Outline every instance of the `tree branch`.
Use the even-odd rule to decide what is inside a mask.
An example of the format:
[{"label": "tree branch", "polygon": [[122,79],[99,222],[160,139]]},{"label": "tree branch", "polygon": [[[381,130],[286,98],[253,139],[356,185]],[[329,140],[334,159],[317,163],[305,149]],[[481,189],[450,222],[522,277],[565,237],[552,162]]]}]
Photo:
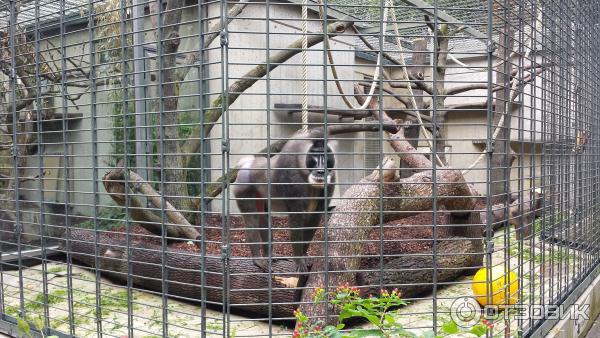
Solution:
[{"label": "tree branch", "polygon": [[[184,154],[189,154],[186,163],[186,167],[190,166],[194,155],[198,153],[202,144],[201,140],[204,136],[209,134],[217,121],[221,118],[222,110],[227,108],[236,101],[239,96],[267,74],[292,57],[302,51],[303,38],[300,38],[291,44],[285,49],[278,52],[272,56],[265,62],[256,66],[236,81],[229,87],[225,96],[220,96],[212,102],[211,108],[204,112],[204,124],[195,127],[191,134],[192,138],[186,142],[182,148]],[[327,34],[331,37],[341,34],[352,25],[352,21],[340,21],[329,24],[327,28]],[[316,34],[308,37],[308,46],[309,48],[323,41],[325,35],[321,34]],[[200,134],[204,127],[204,135]]]},{"label": "tree branch", "polygon": [[[207,49],[214,40],[215,38],[219,36],[224,26],[226,26],[238,16],[243,10],[246,7],[249,0],[240,0],[238,3],[230,8],[227,14],[227,20],[223,26],[221,20],[217,20],[209,27],[207,31],[212,32],[204,38],[204,43],[202,49]],[[200,60],[202,55],[201,51],[195,51],[197,52],[188,53],[184,62],[184,67],[179,70],[176,75],[179,81],[183,81],[189,72],[192,66]]]},{"label": "tree branch", "polygon": [[[167,219],[171,224],[168,224],[178,228],[178,234],[183,235],[183,237],[195,241],[195,245],[200,246],[201,235],[195,229],[180,212],[176,209],[166,200],[135,172],[129,171],[128,173],[127,182],[132,189],[139,192],[148,198],[155,208],[162,210],[164,208]],[[106,189],[110,194],[111,198],[121,205],[125,204],[124,198],[127,194],[124,186],[125,176],[125,172],[123,168],[119,166],[105,174],[103,178],[103,183]],[[135,201],[133,206],[137,209],[142,208],[141,202]],[[115,189],[114,184],[122,185],[122,189]],[[152,216],[145,221],[157,221]],[[140,224],[143,226],[147,224]]]},{"label": "tree branch", "polygon": [[[324,127],[319,127],[308,130],[307,138],[322,138],[327,132],[327,135],[337,135],[351,133],[368,131],[375,132],[380,130],[380,128],[387,132],[394,133],[398,131],[398,127],[394,121],[390,123],[361,123],[345,124],[328,126],[326,132]],[[222,192],[223,188],[223,182],[232,183],[237,179],[238,168],[232,168],[225,175],[217,179],[216,183],[209,184],[205,191],[205,199],[197,198],[193,201],[196,210],[199,209],[201,202],[208,203]],[[278,154],[289,139],[285,138],[277,141],[259,151],[258,155],[266,156],[268,154]]]},{"label": "tree branch", "polygon": [[[398,129],[394,132],[391,133],[389,142],[391,146],[401,158],[404,162],[408,163],[410,168],[419,170],[432,168],[432,164],[430,160],[426,158],[423,154],[418,152],[406,139],[404,133],[405,124],[403,125],[398,125]],[[368,108],[376,119],[386,124],[398,123],[400,121],[395,121],[388,116],[386,112],[381,110],[377,98],[373,98],[369,103]],[[355,97],[359,104],[364,104],[366,97],[362,88],[355,86]]]}]

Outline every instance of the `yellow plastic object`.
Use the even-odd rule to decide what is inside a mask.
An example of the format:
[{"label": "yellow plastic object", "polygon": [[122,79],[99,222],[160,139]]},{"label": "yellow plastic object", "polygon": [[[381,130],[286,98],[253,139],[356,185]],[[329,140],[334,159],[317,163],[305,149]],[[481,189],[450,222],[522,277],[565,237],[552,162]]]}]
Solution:
[{"label": "yellow plastic object", "polygon": [[486,285],[488,285],[487,276],[487,268],[482,268],[477,272],[473,278],[472,288],[473,294],[478,302],[483,306],[490,305],[503,306],[515,304],[518,302],[518,296],[519,284],[517,274],[512,271],[506,271],[504,266],[500,265],[492,268],[491,274],[492,280],[490,285],[492,298],[490,303],[487,302],[487,289]]}]

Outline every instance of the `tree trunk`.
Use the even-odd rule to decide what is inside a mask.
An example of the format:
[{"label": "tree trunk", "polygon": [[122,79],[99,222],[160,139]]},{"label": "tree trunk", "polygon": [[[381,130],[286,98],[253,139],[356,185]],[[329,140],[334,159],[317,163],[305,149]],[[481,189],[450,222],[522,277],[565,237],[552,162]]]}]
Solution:
[{"label": "tree trunk", "polygon": [[436,27],[438,32],[437,40],[436,61],[434,69],[436,75],[434,85],[435,100],[434,105],[435,109],[431,111],[431,120],[436,122],[432,127],[432,134],[435,133],[436,137],[435,148],[435,152],[445,166],[447,166],[447,162],[445,154],[446,150],[445,131],[446,114],[445,107],[445,84],[446,86],[445,77],[447,62],[449,43],[449,29],[447,24],[441,24],[439,28]]},{"label": "tree trunk", "polygon": [[510,95],[510,83],[512,66],[509,58],[512,50],[513,42],[513,33],[508,24],[501,30],[499,39],[500,45],[498,58],[503,61],[497,66],[496,77],[496,86],[500,86],[503,88],[495,93],[496,97],[496,102],[493,123],[493,129],[499,128],[499,132],[494,140],[494,147],[491,159],[490,178],[490,188],[492,190],[488,192],[491,196],[493,204],[502,203],[509,204],[510,187],[509,183],[510,173],[510,168],[514,159],[514,153],[511,148],[510,143],[510,136],[511,115],[509,99]]},{"label": "tree trunk", "polygon": [[[423,38],[413,40],[414,50],[413,48],[412,66],[409,70],[411,77],[423,79],[424,77],[426,57],[427,40]],[[412,125],[405,128],[405,136],[412,147],[416,149],[418,146],[420,131],[420,125],[414,122],[417,121],[413,119],[413,123]],[[400,162],[400,178],[406,178],[421,170],[409,166],[403,158]],[[424,114],[423,107],[424,109],[423,90],[416,88],[412,90],[417,107],[413,107],[420,112],[419,113]]]},{"label": "tree trunk", "polygon": [[[165,211],[166,221],[165,228],[167,236],[174,238],[183,238],[195,241],[195,245],[200,246],[201,236],[182,214],[167,201],[136,173],[130,170],[127,174],[127,181],[130,187],[145,196],[148,200],[156,209]],[[104,175],[102,180],[106,190],[114,201],[121,206],[127,206],[126,197],[130,198],[128,211],[132,219],[149,231],[158,235],[163,233],[162,218],[143,206],[142,202],[129,193],[129,187],[125,187],[126,173],[121,167],[117,167]]]},{"label": "tree trunk", "polygon": [[[328,249],[326,256],[327,260],[315,258],[306,286],[307,291],[323,285],[333,287],[347,283],[351,285],[359,285],[358,275],[354,272],[365,268],[361,266],[361,252],[372,226],[380,223],[380,209],[384,210],[384,221],[395,219],[433,209],[432,186],[431,171],[425,171],[414,175],[406,179],[383,183],[381,190],[379,179],[364,178],[360,183],[349,188],[332,213],[327,225]],[[445,206],[448,212],[466,220],[463,224],[479,224],[476,213],[470,213],[474,208],[474,200],[469,197],[470,191],[458,170],[437,170],[437,207]],[[469,237],[474,239],[455,238],[456,242],[461,242],[463,250],[454,259],[446,257],[442,264],[462,271],[458,274],[464,273],[464,269],[482,265],[481,226],[457,227],[460,231],[469,232]],[[438,258],[457,251],[452,245],[437,243],[437,256],[426,259],[412,261],[413,257],[395,260],[396,267],[419,267],[425,270],[408,278],[413,282],[431,284],[433,267],[439,265]],[[328,314],[332,316],[325,318],[329,323],[334,320],[335,313],[328,310],[326,304],[313,304],[310,292],[304,292],[301,304],[302,312],[314,319],[322,319]],[[385,279],[393,285],[403,284],[394,279],[399,277],[403,279],[412,274],[412,270],[385,273]],[[380,272],[368,274],[365,278],[380,276]],[[457,274],[446,274],[442,276],[437,277],[456,277]],[[430,290],[430,285],[418,289],[421,291]],[[380,279],[375,278],[375,285],[380,285]],[[463,198],[450,196],[468,196]],[[401,215],[393,213],[402,211]],[[383,199],[383,206],[379,203]],[[385,257],[385,253],[380,254]]]},{"label": "tree trunk", "polygon": [[192,205],[187,190],[185,157],[180,155],[181,151],[179,128],[179,119],[178,106],[180,81],[177,77],[177,53],[181,40],[179,33],[179,28],[182,14],[180,9],[184,4],[184,0],[169,0],[164,14],[164,25],[165,29],[164,36],[159,36],[162,46],[162,66],[160,70],[163,75],[162,79],[163,97],[161,97],[163,104],[161,111],[164,134],[164,141],[162,142],[161,153],[165,154],[164,175],[161,179],[165,182],[163,194],[176,208],[185,214],[192,210]]},{"label": "tree trunk", "polygon": [[[223,274],[227,268],[229,279],[227,298],[231,308],[265,318],[270,315],[274,318],[291,317],[298,304],[302,288],[284,282],[284,277],[297,275],[296,266],[291,260],[279,259],[272,261],[273,280],[247,258],[233,257],[226,262],[216,255],[206,257],[203,265],[201,256],[195,252],[167,247],[164,263],[162,259],[162,246],[133,240],[129,251],[125,241],[112,238],[107,234],[98,232],[98,242],[99,268],[102,274],[116,281],[126,283],[128,278],[128,258],[131,263],[131,280],[135,286],[159,292],[165,292],[170,296],[208,302],[214,304],[223,304]],[[377,286],[381,280],[389,284],[404,285],[400,287],[403,297],[413,297],[430,290],[433,282],[434,263],[436,267],[437,282],[453,281],[465,272],[455,267],[471,265],[480,251],[471,239],[451,238],[437,241],[438,256],[434,259],[430,248],[416,256],[413,252],[383,251],[382,256],[390,258],[385,260],[381,269],[379,261],[365,258],[360,261],[360,269],[376,271],[360,273],[357,277],[363,285]],[[94,230],[73,228],[69,233],[71,258],[95,269],[95,234]],[[166,290],[162,284],[162,265],[165,267]],[[270,313],[266,301],[270,295],[272,301]],[[203,293],[202,271],[204,271],[205,280]],[[368,231],[379,233],[379,229],[375,227]],[[373,286],[372,292],[379,291]]]}]

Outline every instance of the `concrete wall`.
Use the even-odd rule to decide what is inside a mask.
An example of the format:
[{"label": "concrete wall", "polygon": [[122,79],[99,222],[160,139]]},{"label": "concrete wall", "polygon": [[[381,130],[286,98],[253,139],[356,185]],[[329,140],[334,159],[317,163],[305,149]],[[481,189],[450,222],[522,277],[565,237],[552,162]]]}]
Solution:
[{"label": "concrete wall", "polygon": [[[266,79],[260,80],[241,96],[227,111],[227,130],[231,143],[231,151],[226,165],[233,167],[242,156],[253,154],[278,139],[287,138],[301,127],[300,113],[279,112],[272,109],[276,103],[302,104],[303,97],[302,56],[297,55],[270,73]],[[220,94],[223,84],[229,85],[255,66],[299,38],[301,34],[299,5],[279,4],[267,7],[262,4],[249,4],[241,15],[242,19],[233,21],[229,26],[229,52],[223,61],[218,37],[212,44],[208,56],[206,89],[208,104]],[[84,116],[70,121],[64,137],[60,123],[42,134],[44,167],[50,172],[43,181],[44,201],[63,203],[66,199],[64,190],[69,191],[69,200],[78,213],[91,214],[95,199],[93,192],[96,183],[101,207],[114,204],[106,193],[101,182],[93,182],[92,155],[93,139],[90,98],[89,92],[76,101],[77,106],[57,96],[54,103],[59,112],[65,104],[67,113],[79,113]],[[99,67],[99,77],[96,86],[96,137],[99,179],[113,165],[115,105],[124,98],[116,98],[115,93],[122,93],[120,84],[106,75],[110,68],[121,64],[103,64],[98,52],[96,62]],[[308,104],[333,108],[345,108],[333,84],[331,71],[324,66],[323,43],[314,46],[308,53]],[[364,173],[354,169],[362,167],[363,159],[352,154],[362,149],[354,139],[358,135],[342,135],[333,140],[337,156],[339,188],[335,196],[342,193],[350,183],[356,182]],[[180,121],[193,124],[199,122],[201,85],[197,68],[193,68],[179,87],[179,101]],[[149,18],[144,23],[146,29],[145,42],[150,49],[145,55],[147,90],[145,113],[156,116],[158,108],[158,64],[151,49],[156,47],[156,38]],[[354,52],[351,37],[341,36],[331,40],[332,49],[345,92],[352,95]],[[183,57],[185,51],[198,51],[198,15],[194,7],[183,12],[180,51]],[[224,157],[221,152],[222,118],[210,134],[210,166],[210,179],[215,180],[221,176]],[[65,43],[69,57],[89,59],[88,29],[83,28],[65,35]],[[22,185],[22,193],[28,200],[40,200],[39,184],[33,180]],[[40,163],[39,156],[33,156],[28,160],[29,174],[36,174]],[[323,115],[310,114],[311,127],[323,124]],[[220,4],[209,5],[209,17],[219,18]],[[309,32],[320,32],[322,27],[315,22],[309,23]],[[348,119],[329,117],[328,123],[353,122]],[[213,204],[214,211],[219,211],[221,203],[218,199]],[[54,45],[61,46],[60,37],[50,39]],[[133,91],[131,89],[128,106],[133,109]],[[64,166],[68,167],[68,176],[65,181]],[[315,13],[311,13],[311,19],[318,19]],[[54,59],[59,62],[59,55],[54,53]],[[76,93],[79,89],[71,89],[70,93]],[[128,80],[133,82],[133,75],[129,75]],[[264,21],[267,14],[272,20]],[[324,92],[330,93],[324,100]]]},{"label": "concrete wall", "polygon": [[[532,85],[527,85],[524,89],[521,97],[524,102],[512,106],[511,130],[511,145],[517,156],[511,171],[511,189],[526,189],[533,186],[539,186],[541,175],[540,167],[541,161],[541,106],[539,98],[534,102],[531,91]],[[457,109],[449,111],[446,115],[446,132],[452,154],[448,156],[449,164],[455,168],[465,168],[471,165],[485,149],[485,145],[477,141],[484,140],[493,133],[495,126],[488,135],[487,125],[488,121],[487,109]],[[474,69],[466,69],[450,62],[447,72],[447,88],[473,83],[487,83],[488,79],[487,64],[487,59],[483,57],[476,57],[462,60]],[[446,101],[446,106],[487,101],[487,90],[474,90],[448,97]],[[486,192],[485,184],[487,180],[486,161],[484,157],[464,178],[468,181],[477,182],[476,185],[481,192]],[[523,186],[519,186],[520,172],[523,180]],[[536,97],[541,93],[539,80]]]},{"label": "concrete wall", "polygon": [[[275,104],[301,104],[303,100],[302,57],[298,54],[257,82],[239,98],[226,112],[226,129],[220,119],[210,135],[210,179],[214,181],[223,174],[223,166],[233,167],[242,156],[254,154],[270,143],[282,138],[287,138],[301,127],[301,114],[273,110]],[[299,6],[287,4],[264,5],[251,3],[245,9],[240,20],[234,20],[229,26],[229,47],[226,59],[222,60],[219,38],[215,40],[208,51],[207,80],[204,84],[208,102],[212,102],[225,86],[229,86],[253,67],[300,37],[301,33]],[[89,214],[94,203],[94,184],[98,184],[101,205],[112,204],[101,183],[92,182],[92,146],[93,140],[90,95],[85,93],[77,102],[77,106],[59,97],[55,97],[55,106],[60,107],[66,103],[68,113],[80,113],[84,116],[69,122],[66,134],[67,146],[63,142],[62,128],[43,133],[45,167],[53,173],[44,179],[45,201],[65,202],[64,189],[71,191],[69,198],[78,211]],[[359,180],[370,169],[376,166],[380,150],[385,155],[393,152],[388,144],[375,133],[359,133],[335,137],[339,188],[334,196],[340,196],[349,185]],[[464,168],[474,161],[483,149],[483,144],[474,144],[473,139],[486,139],[486,109],[449,111],[442,129],[448,140],[448,161],[454,168]],[[108,78],[98,78],[96,96],[98,173],[99,177],[110,168],[114,142],[114,112],[117,99],[114,94],[120,87]],[[531,101],[529,85],[524,91],[525,103],[512,120],[512,140],[523,139],[523,147],[526,151],[515,165],[522,165],[526,176],[539,175],[539,146],[535,151],[530,140],[540,142],[541,101]],[[346,108],[335,86],[330,68],[324,66],[326,56],[321,43],[308,51],[308,104],[340,109]],[[373,76],[373,63],[356,57],[353,37],[341,35],[332,40],[333,55],[345,94],[351,95],[353,82]],[[180,120],[193,124],[199,122],[201,85],[197,68],[193,68],[179,88]],[[180,51],[194,51],[198,49],[198,13],[192,8],[183,12]],[[147,52],[145,61],[148,85],[145,111],[154,115],[158,109],[158,91],[157,62],[152,52]],[[470,83],[487,81],[487,73],[456,67],[451,64],[447,71],[448,87]],[[65,35],[68,55],[89,57],[89,44],[81,44],[89,39],[87,29]],[[447,105],[483,101],[486,97],[486,90],[478,90],[447,98]],[[481,161],[465,178],[484,192],[486,178],[485,161]],[[22,184],[22,194],[32,201],[39,198],[38,183],[33,181]],[[222,131],[227,132],[231,141],[230,155],[226,157],[221,153]],[[147,18],[145,40],[149,47],[156,46],[156,37]],[[33,155],[28,163],[30,174],[36,174],[40,158]],[[466,62],[474,67],[485,67],[486,58],[469,58]],[[323,115],[310,114],[311,127],[323,124]],[[209,17],[219,18],[220,4],[214,4],[209,7]],[[401,69],[397,67],[385,67],[394,78],[401,78]],[[395,99],[386,96],[383,104],[387,107],[399,106]],[[309,32],[320,32],[322,27],[315,22],[309,22]],[[329,116],[328,123],[352,122],[352,120]],[[64,179],[63,167],[65,158],[60,158],[67,153],[68,180]],[[101,75],[114,65],[102,64],[97,56]],[[518,168],[513,168],[513,188],[517,188]],[[221,203],[218,199],[213,203],[214,210],[219,212]],[[429,153],[427,144],[421,141],[419,149]],[[524,188],[531,186],[534,179],[525,179]],[[56,46],[61,44],[57,36],[53,41]],[[406,95],[406,91],[394,89],[399,94]],[[311,13],[311,19],[318,19],[315,13]],[[535,157],[536,168],[530,168]],[[70,93],[76,93],[79,89],[71,89]],[[517,153],[521,147],[515,144]],[[520,136],[519,129],[526,131]],[[430,69],[425,75],[430,78]],[[536,96],[542,91],[538,87]]]},{"label": "concrete wall", "polygon": [[[39,188],[43,189],[43,201],[64,203],[66,201],[65,190],[70,192],[69,197],[70,203],[77,209],[83,212],[89,212],[94,202],[93,190],[92,147],[94,137],[92,131],[96,132],[98,163],[98,172],[100,176],[106,171],[113,132],[112,113],[113,107],[106,83],[100,76],[96,85],[96,128],[92,129],[91,106],[91,97],[88,93],[83,95],[74,103],[58,94],[47,95],[51,102],[49,106],[56,114],[56,121],[43,123],[40,135],[41,148],[38,154],[28,157],[26,175],[38,175],[39,167],[42,163],[46,172],[41,187],[38,180],[23,182],[20,187],[21,195],[29,200],[40,200]],[[78,61],[89,61],[89,44],[81,43],[88,40],[88,34],[85,30],[66,34],[64,38],[66,54]],[[40,50],[52,50],[53,46],[61,46],[60,38],[55,37],[50,39],[52,46],[45,42],[41,43]],[[49,62],[54,62],[57,68],[61,65],[58,53],[43,53]],[[76,96],[82,92],[89,92],[89,89],[68,86],[68,93]],[[99,197],[100,204],[108,204],[111,198],[102,193]],[[80,76],[75,75],[67,77],[69,82],[83,81]],[[67,114],[67,128],[63,130],[61,115]],[[67,62],[65,68],[71,72],[75,66]],[[99,183],[99,191],[104,192],[103,186]]]},{"label": "concrete wall", "polygon": [[[231,142],[229,165],[234,166],[241,157],[254,154],[276,140],[288,137],[301,128],[301,114],[273,110],[275,104],[301,104],[303,100],[303,90],[302,55],[298,54],[271,72],[267,78],[258,81],[233,104],[228,111],[228,131]],[[266,49],[270,49],[269,55],[274,55],[280,49],[284,48],[301,37],[300,13],[299,7],[282,4],[266,7],[262,4],[250,4],[244,11],[244,20],[233,20],[229,27],[229,53],[227,58],[229,85],[267,57]],[[319,43],[310,49],[308,53],[308,104],[340,109],[345,107],[336,90],[331,71],[323,66],[324,62],[323,44]],[[337,179],[340,184],[334,196],[339,196],[346,189],[348,184],[356,181],[363,175],[354,169],[362,166],[362,158],[352,154],[360,150],[359,143],[354,141],[355,135],[333,136],[336,155]],[[351,37],[340,36],[331,40],[331,46],[340,77],[345,93],[353,93],[352,81],[353,77],[354,51]],[[211,134],[211,146],[215,153],[212,157],[212,169],[211,176],[213,180],[221,176],[221,156],[217,153],[221,146],[222,131],[220,126],[214,128]],[[209,67],[210,77],[214,79],[210,81],[210,92],[218,92],[221,85],[221,65],[215,64]],[[320,126],[324,121],[322,114],[309,114],[310,127]],[[315,22],[310,22],[308,29],[312,32],[321,32],[321,27]],[[352,120],[329,117],[328,123],[344,123]],[[220,50],[209,51],[210,58],[216,60],[220,57]],[[212,204],[215,211],[220,210],[221,202],[217,201]],[[219,7],[213,7],[210,14],[216,15]],[[318,19],[315,13],[311,13],[310,19]],[[231,203],[232,211],[236,213],[235,203]],[[268,16],[272,19],[267,24],[264,19]],[[324,92],[330,94],[324,99]]]}]

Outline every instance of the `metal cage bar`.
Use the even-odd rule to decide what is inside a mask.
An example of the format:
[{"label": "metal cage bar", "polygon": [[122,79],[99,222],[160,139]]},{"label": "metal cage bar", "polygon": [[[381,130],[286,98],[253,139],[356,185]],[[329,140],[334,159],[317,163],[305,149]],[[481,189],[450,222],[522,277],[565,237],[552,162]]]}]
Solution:
[{"label": "metal cage bar", "polygon": [[376,1],[316,0],[264,1],[99,0],[11,1],[0,4],[0,202],[0,332],[38,336],[201,336],[269,336],[320,337],[350,334],[427,337],[469,333],[482,337],[546,335],[558,319],[549,315],[573,305],[579,315],[591,314],[574,301],[598,274],[599,127],[599,1],[568,0],[380,0]]}]

